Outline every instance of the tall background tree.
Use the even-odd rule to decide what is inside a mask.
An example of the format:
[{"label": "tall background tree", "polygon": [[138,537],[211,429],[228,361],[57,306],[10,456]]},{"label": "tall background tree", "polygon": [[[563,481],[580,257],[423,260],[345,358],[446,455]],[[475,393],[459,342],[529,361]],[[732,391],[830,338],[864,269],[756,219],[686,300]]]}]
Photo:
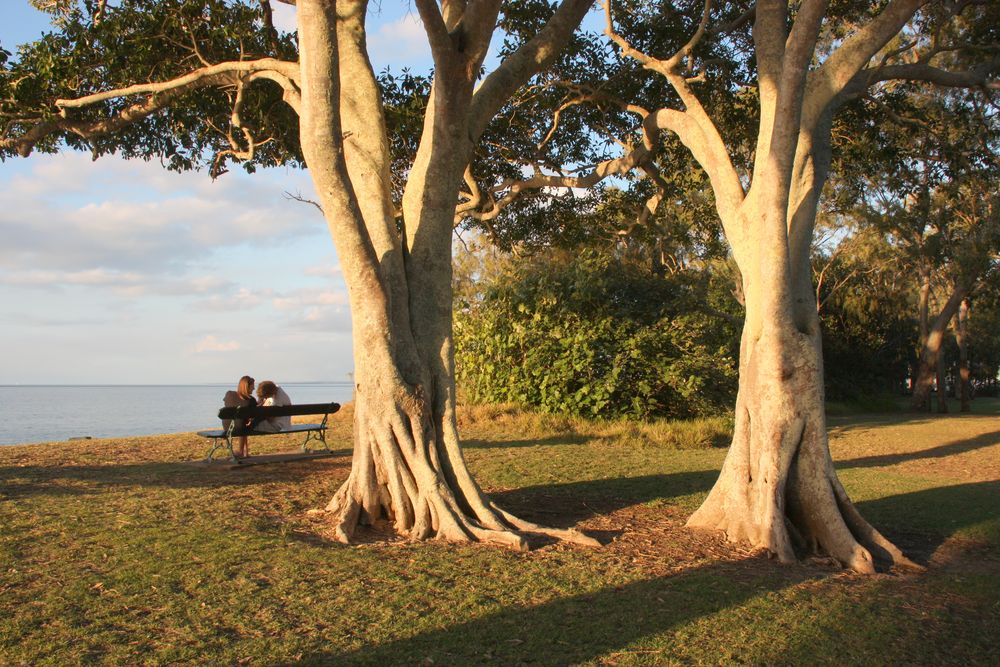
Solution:
[{"label": "tall background tree", "polygon": [[917,410],[929,410],[931,389],[938,384],[938,411],[946,411],[944,372],[945,364],[939,362],[947,333],[966,298],[984,284],[996,268],[995,257],[1000,249],[1000,231],[997,227],[995,183],[998,175],[998,141],[1000,133],[996,110],[966,92],[923,91],[911,85],[899,85],[879,99],[867,100],[863,107],[870,117],[886,118],[886,122],[857,124],[851,139],[844,144],[840,160],[867,165],[866,169],[842,169],[840,197],[853,199],[844,212],[871,235],[881,239],[892,249],[892,264],[909,268],[903,274],[910,284],[919,334],[914,365],[912,407]]}]

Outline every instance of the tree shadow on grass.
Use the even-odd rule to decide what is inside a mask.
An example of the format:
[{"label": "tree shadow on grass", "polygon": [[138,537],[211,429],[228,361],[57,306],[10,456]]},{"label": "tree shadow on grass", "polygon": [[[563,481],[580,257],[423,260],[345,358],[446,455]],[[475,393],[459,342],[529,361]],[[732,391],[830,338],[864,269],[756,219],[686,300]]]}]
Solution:
[{"label": "tree shadow on grass", "polygon": [[296,483],[318,474],[326,474],[332,469],[348,466],[350,450],[336,450],[335,457],[233,469],[196,466],[189,463],[145,463],[96,465],[37,465],[0,467],[0,499],[15,499],[39,495],[66,496],[97,494],[114,487],[160,487],[183,488],[243,487],[280,483]]},{"label": "tree shadow on grass", "polygon": [[995,431],[964,440],[960,440],[924,450],[864,457],[835,462],[836,468],[874,467],[887,466],[913,460],[936,458],[942,458],[1000,444],[1000,431]]},{"label": "tree shadow on grass", "polygon": [[625,507],[697,493],[707,492],[718,477],[719,471],[714,469],[632,477],[610,478],[569,483],[527,487],[489,494],[503,508],[523,518],[548,525],[567,527],[592,516],[612,513]]},{"label": "tree shadow on grass", "polygon": [[[856,430],[876,428],[889,426],[918,425],[932,423],[939,419],[934,416],[922,413],[893,412],[895,413],[881,413],[858,415],[836,416],[827,416],[826,421],[830,435],[846,434]],[[950,415],[942,415],[944,419]]]},{"label": "tree shadow on grass", "polygon": [[674,575],[650,578],[589,593],[562,597],[534,606],[513,606],[482,617],[349,652],[304,654],[302,664],[416,664],[463,665],[488,662],[503,665],[531,664],[548,665],[576,664],[611,654],[630,663],[637,661],[647,664],[667,661],[662,641],[652,645],[644,639],[662,636],[670,630],[741,604],[752,598],[813,578],[817,573],[801,567],[774,568],[765,576],[750,571],[750,567],[739,561],[726,561],[693,568]]},{"label": "tree shadow on grass", "polygon": [[940,546],[957,533],[970,540],[983,543],[1000,556],[1000,480],[939,487],[857,503],[858,510],[877,527],[884,526],[884,533],[905,551],[908,556],[926,565]]},{"label": "tree shadow on grass", "polygon": [[[557,598],[535,606],[516,606],[467,621],[443,610],[439,623],[450,625],[346,652],[305,652],[302,664],[412,664],[461,665],[477,663],[563,665],[597,660],[633,664],[655,664],[704,660],[697,648],[685,646],[683,637],[673,638],[672,631],[786,588],[830,574],[805,565],[782,566],[759,558],[739,561],[720,561],[667,576],[646,579],[589,593]],[[935,488],[859,503],[860,511],[878,523],[899,528],[888,536],[897,539],[897,532],[924,545],[937,546],[959,531],[992,523],[993,534],[985,539],[993,553],[1000,558],[1000,481]],[[594,502],[609,502],[613,505],[651,499],[653,487],[682,493],[701,487],[716,471],[636,478],[640,486],[632,488],[627,480],[605,480],[514,491],[497,495],[508,500],[517,493],[579,493]],[[912,636],[919,642],[925,633],[913,627],[887,627],[874,635],[839,615],[819,616],[818,624],[855,641]],[[853,656],[877,661],[878,643],[853,652]],[[937,646],[908,646],[904,656],[922,655]],[[797,657],[809,658],[809,647],[793,637]],[[921,623],[925,620],[892,616],[896,623]],[[881,586],[896,588],[895,578],[884,578]],[[852,597],[835,596],[843,604],[854,604]],[[739,659],[739,655],[717,655],[717,660]],[[894,593],[897,603],[905,593],[905,587]],[[931,554],[926,552],[918,561],[927,563]],[[913,544],[900,540],[912,555]],[[777,614],[766,607],[759,613]],[[914,585],[908,578],[901,583]]]},{"label": "tree shadow on grass", "polygon": [[1000,400],[994,399],[976,399],[981,401],[979,410],[971,413],[965,413],[959,412],[955,404],[952,411],[944,414],[928,412],[911,412],[903,410],[898,412],[838,415],[828,415],[826,420],[831,435],[845,434],[855,430],[888,426],[906,426],[939,423],[946,420],[983,418],[1000,414]]}]

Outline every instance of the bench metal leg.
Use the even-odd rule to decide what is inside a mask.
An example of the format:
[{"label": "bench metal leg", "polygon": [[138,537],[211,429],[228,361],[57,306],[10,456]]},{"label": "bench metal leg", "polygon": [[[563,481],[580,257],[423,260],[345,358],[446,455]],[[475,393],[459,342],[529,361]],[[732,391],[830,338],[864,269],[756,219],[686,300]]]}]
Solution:
[{"label": "bench metal leg", "polygon": [[233,449],[231,436],[224,437],[212,438],[213,443],[205,459],[206,462],[211,462],[216,451],[223,448],[228,451],[230,460],[234,463],[238,463],[238,459],[236,457]]},{"label": "bench metal leg", "polygon": [[[325,429],[321,429],[317,431],[307,431],[306,436],[301,446],[301,448],[304,453],[308,453],[311,451],[322,451],[331,452],[325,438]],[[311,450],[307,447],[308,443],[314,440],[321,444],[321,449]]]},{"label": "bench metal leg", "polygon": [[219,442],[220,438],[212,438],[211,441],[212,443],[205,458],[205,462],[211,462],[213,458],[215,452],[220,446]]}]

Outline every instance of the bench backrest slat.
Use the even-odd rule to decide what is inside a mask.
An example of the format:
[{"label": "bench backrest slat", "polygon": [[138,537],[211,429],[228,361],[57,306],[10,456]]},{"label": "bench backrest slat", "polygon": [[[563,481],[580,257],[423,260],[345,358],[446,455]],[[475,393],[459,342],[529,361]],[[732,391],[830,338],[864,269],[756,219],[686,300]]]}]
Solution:
[{"label": "bench backrest slat", "polygon": [[284,416],[291,416],[321,414],[331,414],[337,412],[340,408],[340,404],[332,402],[330,403],[302,404],[283,406],[246,406],[226,407],[219,409],[218,418],[225,420],[235,419],[266,418]]}]

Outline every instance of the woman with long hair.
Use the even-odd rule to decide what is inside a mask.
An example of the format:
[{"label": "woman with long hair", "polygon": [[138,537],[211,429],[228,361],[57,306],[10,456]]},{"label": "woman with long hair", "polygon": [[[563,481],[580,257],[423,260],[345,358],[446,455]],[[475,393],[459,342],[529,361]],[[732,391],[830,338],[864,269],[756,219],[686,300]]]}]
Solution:
[{"label": "woman with long hair", "polygon": [[[257,402],[253,395],[255,382],[254,378],[244,374],[239,380],[236,391],[228,390],[224,397],[224,407],[248,406],[256,406]],[[237,447],[234,453],[238,458],[245,458],[249,456],[247,435],[240,434],[237,441]],[[248,419],[233,431],[237,433],[244,433],[253,427],[252,419]],[[229,424],[224,422],[223,428],[228,430]]]}]

